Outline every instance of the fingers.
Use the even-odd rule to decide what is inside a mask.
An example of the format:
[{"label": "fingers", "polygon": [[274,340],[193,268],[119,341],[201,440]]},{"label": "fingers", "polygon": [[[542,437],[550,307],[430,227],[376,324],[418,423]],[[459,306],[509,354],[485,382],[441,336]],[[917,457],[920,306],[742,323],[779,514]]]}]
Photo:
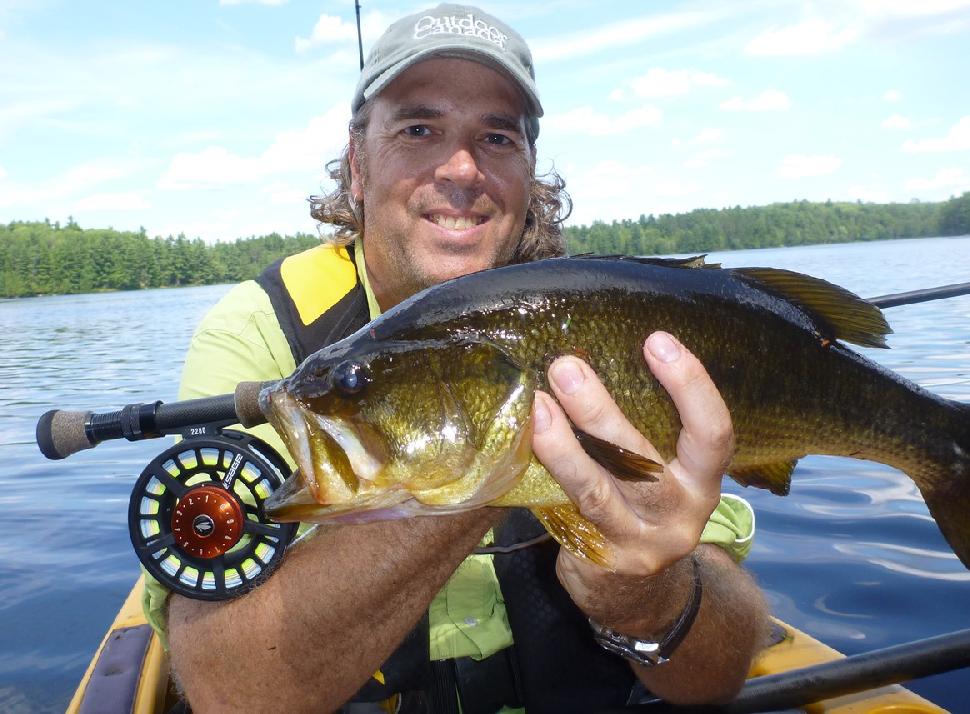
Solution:
[{"label": "fingers", "polygon": [[652,446],[628,420],[592,369],[580,359],[566,356],[555,361],[549,371],[550,383],[557,398],[573,424],[584,431],[623,447],[653,458],[657,455]]},{"label": "fingers", "polygon": [[549,368],[549,382],[556,399],[540,392],[536,395],[533,451],[585,517],[594,523],[614,547],[616,565],[629,571],[653,571],[680,558],[693,549],[719,497],[721,478],[733,452],[733,434],[728,410],[702,365],[683,345],[666,333],[653,333],[643,345],[646,363],[672,398],[683,425],[677,441],[676,457],[656,482],[619,481],[584,451],[572,433],[572,424],[593,435],[657,461],[664,461],[650,443],[628,420],[590,367],[575,357],[561,357]]},{"label": "fingers", "polygon": [[623,517],[624,501],[611,477],[583,451],[574,435],[569,421],[558,404],[544,392],[537,392],[535,397],[534,416],[533,450],[536,456],[546,467],[585,516],[600,526],[609,538],[610,524]]},{"label": "fingers", "polygon": [[687,487],[710,492],[713,487],[719,492],[720,478],[728,466],[734,451],[734,436],[729,412],[720,394],[700,361],[670,334],[657,332],[649,336],[644,345],[644,355],[651,370],[671,397],[680,415],[682,428],[677,445],[677,458],[671,466]]}]

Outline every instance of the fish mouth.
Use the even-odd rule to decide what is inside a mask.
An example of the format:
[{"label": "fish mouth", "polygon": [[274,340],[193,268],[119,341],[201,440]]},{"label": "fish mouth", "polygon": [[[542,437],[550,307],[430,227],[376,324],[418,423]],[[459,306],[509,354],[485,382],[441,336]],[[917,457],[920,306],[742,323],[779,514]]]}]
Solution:
[{"label": "fish mouth", "polygon": [[300,499],[311,498],[316,505],[336,505],[352,501],[375,480],[384,468],[384,459],[376,439],[366,437],[358,426],[347,420],[332,416],[315,413],[283,389],[268,396],[270,421],[283,438],[296,463],[299,475],[307,494]]},{"label": "fish mouth", "polygon": [[[267,418],[286,445],[296,464],[301,480],[305,480],[304,474],[313,473],[313,461],[308,429],[303,414],[303,410],[295,398],[282,389],[264,391],[261,397],[261,406]],[[311,480],[306,484],[315,500],[317,495],[315,480]],[[296,473],[286,483],[296,478]]]},{"label": "fish mouth", "polygon": [[396,487],[380,492],[357,496],[346,502],[331,504],[322,504],[317,501],[310,486],[316,480],[306,477],[302,471],[298,470],[270,495],[263,505],[266,515],[276,522],[360,523],[412,516],[414,508],[408,504],[415,501],[405,490]]}]

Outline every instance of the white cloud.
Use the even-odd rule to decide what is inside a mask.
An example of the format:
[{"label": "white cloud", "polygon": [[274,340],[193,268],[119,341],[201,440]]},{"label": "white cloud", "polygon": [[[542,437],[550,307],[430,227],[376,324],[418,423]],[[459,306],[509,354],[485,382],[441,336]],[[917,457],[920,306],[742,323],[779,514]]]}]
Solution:
[{"label": "white cloud", "polygon": [[661,68],[652,68],[646,74],[628,81],[620,88],[609,95],[613,99],[625,99],[627,89],[631,90],[634,95],[641,98],[649,98],[666,97],[686,94],[696,87],[725,86],[729,81],[712,73],[708,73],[695,70],[668,70]]},{"label": "white cloud", "polygon": [[588,29],[583,32],[544,38],[526,38],[536,62],[542,63],[588,55],[604,50],[610,50],[635,44],[654,36],[688,29],[713,22],[721,15],[715,12],[684,12],[649,17],[635,18]]},{"label": "white cloud", "polygon": [[117,193],[97,193],[81,198],[74,202],[74,207],[79,211],[143,211],[149,209],[151,205],[139,191],[124,191]]},{"label": "white cloud", "polygon": [[286,131],[279,134],[263,156],[269,170],[273,172],[281,172],[291,170],[305,170],[323,166],[323,164],[336,156],[347,142],[350,113],[349,107],[342,101],[331,107],[325,114],[313,117],[305,128],[298,130]]},{"label": "white cloud", "polygon": [[924,18],[950,14],[970,7],[970,0],[923,0],[916,2],[909,0],[861,0],[861,5],[865,13],[870,16],[896,19],[919,18]]},{"label": "white cloud", "polygon": [[799,178],[825,175],[833,173],[841,167],[842,159],[838,157],[829,155],[796,155],[792,154],[784,157],[777,171],[777,175],[784,178]]},{"label": "white cloud", "polygon": [[970,185],[970,177],[964,169],[958,168],[940,169],[932,178],[916,178],[907,182],[906,189],[910,191],[948,191],[952,190],[957,191],[966,190]]},{"label": "white cloud", "polygon": [[780,90],[768,89],[752,99],[744,99],[738,95],[719,104],[722,110],[729,111],[763,112],[768,111],[785,111],[790,108],[791,102],[786,94]]},{"label": "white cloud", "polygon": [[278,135],[272,144],[257,156],[241,156],[221,146],[210,146],[199,152],[183,152],[174,156],[168,168],[158,181],[158,188],[165,190],[183,190],[255,183],[275,175],[296,171],[324,173],[325,163],[337,155],[346,142],[349,108],[341,103],[332,107],[326,114],[315,117],[303,129],[284,132]]},{"label": "white cloud", "polygon": [[939,138],[930,138],[918,140],[907,140],[903,145],[903,150],[910,153],[949,152],[970,150],[970,115],[963,117],[953,126],[945,137]]},{"label": "white cloud", "polygon": [[647,105],[611,117],[588,106],[578,107],[567,112],[550,114],[543,119],[543,131],[570,132],[595,136],[605,136],[625,133],[641,127],[658,125],[662,120],[662,113],[658,108]]},{"label": "white cloud", "polygon": [[[810,56],[834,53],[864,38],[883,36],[897,43],[901,37],[960,32],[967,24],[966,10],[970,7],[970,0],[928,0],[917,2],[910,0],[856,0],[855,2],[803,3],[809,10],[809,15],[800,21],[790,25],[770,27],[753,38],[745,48],[747,54],[761,56]],[[811,14],[813,5],[821,16]]]},{"label": "white cloud", "polygon": [[129,192],[101,193],[86,196],[76,201],[74,206],[77,211],[123,211],[146,210],[152,207],[141,193],[134,191]]},{"label": "white cloud", "polygon": [[[352,41],[356,44],[357,34],[356,21],[346,21],[339,16],[324,14],[320,15],[308,38],[299,36],[295,38],[295,51],[302,53],[317,46],[339,44]],[[371,11],[361,16],[361,34],[364,42],[376,40],[395,18],[379,11]]]},{"label": "white cloud", "polygon": [[717,128],[705,128],[699,132],[696,136],[691,139],[689,143],[695,145],[706,144],[716,142],[722,138],[723,134],[722,130]]},{"label": "white cloud", "polygon": [[158,189],[169,190],[190,189],[232,184],[247,183],[262,178],[263,172],[259,170],[258,159],[241,157],[220,146],[210,146],[200,152],[192,153],[182,152],[174,156],[167,170],[158,183]]},{"label": "white cloud", "polygon": [[895,89],[891,89],[884,92],[883,98],[885,101],[894,103],[900,101],[902,95],[900,91]]},{"label": "white cloud", "polygon": [[588,224],[595,220],[608,220],[637,217],[642,214],[674,213],[689,210],[697,205],[696,195],[703,189],[697,182],[680,180],[649,165],[630,165],[614,160],[604,160],[581,170],[575,166],[565,166],[564,175],[571,176],[570,193],[574,200],[574,212],[569,220],[570,224]]},{"label": "white cloud", "polygon": [[693,169],[705,168],[712,162],[729,158],[734,157],[734,152],[723,148],[714,148],[700,152],[683,163],[686,168]]},{"label": "white cloud", "polygon": [[301,204],[306,198],[306,187],[283,182],[275,182],[266,186],[262,189],[262,193],[268,197],[270,202],[277,205],[292,206]]},{"label": "white cloud", "polygon": [[0,137],[23,125],[45,120],[58,115],[63,116],[77,107],[79,103],[70,99],[42,97],[38,99],[33,98],[21,101],[6,99],[0,106]]},{"label": "white cloud", "polygon": [[322,14],[315,24],[309,38],[297,37],[295,41],[296,50],[301,53],[316,45],[340,42],[352,39],[356,36],[356,26],[352,23],[344,21],[341,17]]},{"label": "white cloud", "polygon": [[888,193],[881,189],[868,187],[861,185],[856,185],[848,187],[848,198],[851,200],[857,200],[865,202],[878,203],[889,203],[891,199]]},{"label": "white cloud", "polygon": [[62,201],[78,194],[89,191],[96,186],[113,180],[130,176],[134,171],[134,165],[107,159],[99,159],[76,165],[47,180],[30,185],[6,187],[0,195],[0,207],[15,206],[19,208],[32,205],[42,205],[50,208],[55,201]]},{"label": "white cloud", "polygon": [[234,6],[246,4],[252,4],[270,6],[280,6],[287,3],[289,0],[219,0],[219,6]]},{"label": "white cloud", "polygon": [[779,28],[772,28],[763,32],[748,43],[745,49],[747,54],[762,56],[800,56],[821,54],[838,51],[859,37],[859,30],[851,27],[841,27],[835,23],[817,19],[809,19],[797,24]]},{"label": "white cloud", "polygon": [[908,129],[912,122],[907,118],[895,112],[882,122],[881,127],[889,129]]},{"label": "white cloud", "polygon": [[147,233],[152,236],[175,236],[182,233],[189,239],[200,238],[208,243],[220,241],[230,241],[243,237],[255,235],[265,235],[275,232],[282,232],[279,221],[260,221],[250,218],[241,225],[237,216],[233,216],[224,211],[217,211],[207,220],[182,220],[166,224],[164,223],[148,227]]}]

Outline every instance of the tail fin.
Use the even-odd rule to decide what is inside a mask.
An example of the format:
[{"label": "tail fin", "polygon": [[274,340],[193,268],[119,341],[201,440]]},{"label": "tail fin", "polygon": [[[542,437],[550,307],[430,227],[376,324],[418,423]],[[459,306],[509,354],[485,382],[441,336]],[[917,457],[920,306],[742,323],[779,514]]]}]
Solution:
[{"label": "tail fin", "polygon": [[964,565],[970,570],[970,405],[955,403],[955,428],[951,433],[951,440],[943,443],[939,471],[929,483],[921,484],[921,489],[930,513],[953,550]]}]

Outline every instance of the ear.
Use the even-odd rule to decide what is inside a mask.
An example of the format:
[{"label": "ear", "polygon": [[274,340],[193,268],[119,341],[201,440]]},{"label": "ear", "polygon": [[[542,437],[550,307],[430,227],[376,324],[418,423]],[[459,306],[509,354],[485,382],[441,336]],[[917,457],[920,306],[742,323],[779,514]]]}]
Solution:
[{"label": "ear", "polygon": [[351,176],[350,194],[354,201],[358,204],[362,203],[363,197],[363,173],[359,164],[356,149],[356,143],[352,135],[349,137],[348,152],[349,165]]}]

